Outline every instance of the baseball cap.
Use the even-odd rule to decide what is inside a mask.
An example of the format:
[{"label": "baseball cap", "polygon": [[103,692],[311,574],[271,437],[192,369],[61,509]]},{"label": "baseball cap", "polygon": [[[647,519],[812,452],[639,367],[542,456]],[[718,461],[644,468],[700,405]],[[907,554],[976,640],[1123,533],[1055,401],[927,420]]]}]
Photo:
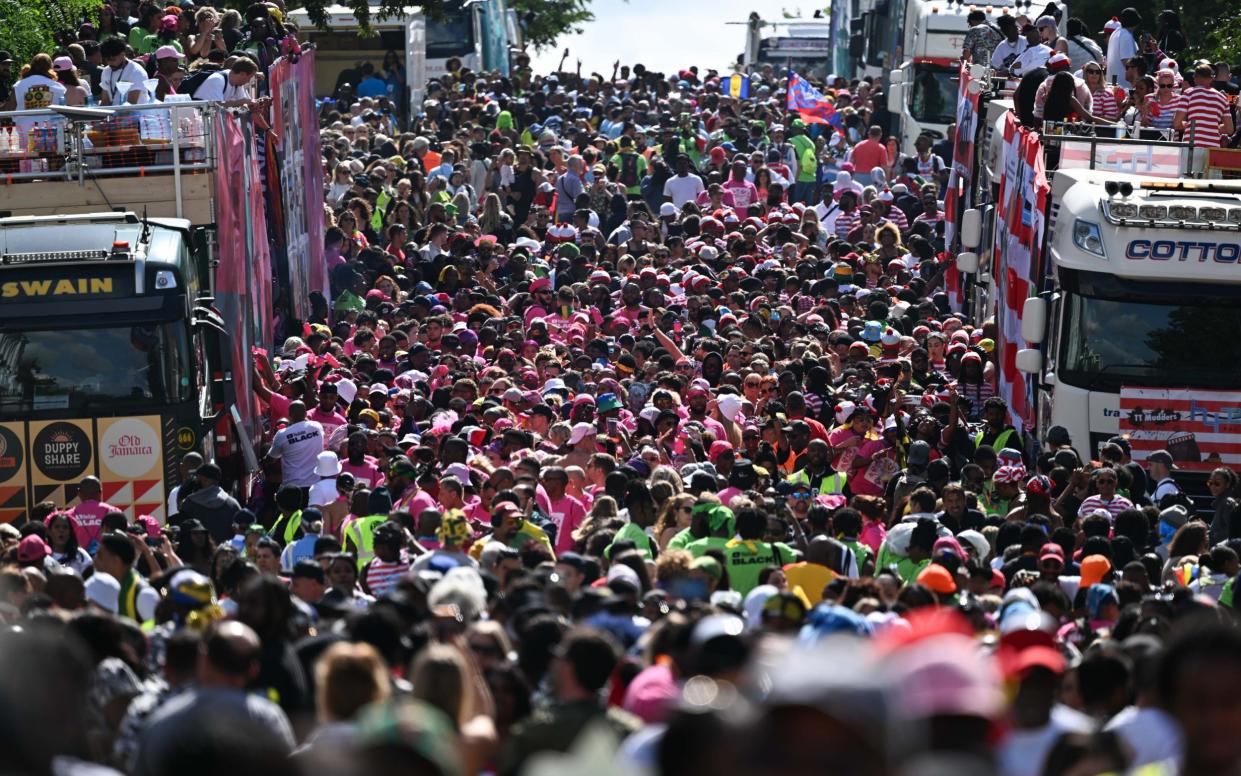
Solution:
[{"label": "baseball cap", "polygon": [[18,545],[17,558],[20,563],[39,563],[50,554],[50,549],[44,540],[38,535],[32,534],[23,538]]},{"label": "baseball cap", "polygon": [[157,48],[154,54],[156,60],[171,58],[182,59],[182,54],[174,47],[170,45],[166,45]]},{"label": "baseball cap", "polygon": [[119,599],[121,587],[119,581],[105,572],[95,571],[85,584],[85,597],[87,602],[93,604],[110,613],[117,614],[119,610]]},{"label": "baseball cap", "polygon": [[1148,454],[1147,461],[1153,463],[1159,463],[1174,469],[1177,468],[1171,455],[1167,450],[1160,450]]},{"label": "baseball cap", "polygon": [[1111,570],[1111,563],[1104,555],[1092,555],[1085,558],[1081,561],[1080,581],[1079,588],[1087,588],[1100,582],[1106,573]]},{"label": "baseball cap", "polygon": [[569,445],[575,445],[582,441],[589,436],[593,436],[597,434],[596,428],[590,423],[581,422],[574,425],[571,430],[569,441]]},{"label": "baseball cap", "polygon": [[951,572],[943,566],[936,563],[930,563],[917,575],[916,582],[939,594],[950,595],[957,593],[957,584]]},{"label": "baseball cap", "polygon": [[909,465],[916,466],[921,466],[925,465],[929,462],[930,452],[930,445],[925,441],[921,440],[917,440],[910,445],[907,458]]},{"label": "baseball cap", "polygon": [[1048,542],[1044,544],[1040,550],[1039,559],[1041,561],[1049,559],[1054,559],[1059,560],[1063,565],[1064,559],[1063,549],[1057,544]]}]

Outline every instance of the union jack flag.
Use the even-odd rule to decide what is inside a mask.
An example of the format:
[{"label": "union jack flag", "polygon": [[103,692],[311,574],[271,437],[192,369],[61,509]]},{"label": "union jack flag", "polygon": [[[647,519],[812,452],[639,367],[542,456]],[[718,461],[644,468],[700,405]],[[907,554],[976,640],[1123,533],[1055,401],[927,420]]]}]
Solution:
[{"label": "union jack flag", "polygon": [[827,123],[835,111],[833,102],[795,73],[790,70],[787,91],[787,100],[786,109],[800,114],[803,120],[809,123]]}]

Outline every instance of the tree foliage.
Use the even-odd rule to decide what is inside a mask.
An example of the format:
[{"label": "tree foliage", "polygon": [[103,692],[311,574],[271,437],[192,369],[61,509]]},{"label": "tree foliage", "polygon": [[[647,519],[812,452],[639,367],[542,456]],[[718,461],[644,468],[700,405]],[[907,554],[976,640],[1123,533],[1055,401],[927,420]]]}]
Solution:
[{"label": "tree foliage", "polygon": [[[589,0],[508,0],[508,8],[517,12],[527,45],[540,49],[553,45],[559,35],[580,31],[582,25],[595,17],[589,9]],[[381,0],[373,7],[368,0],[335,0],[351,9],[361,28],[368,31],[371,17],[399,16],[411,4],[405,0]],[[442,18],[445,13],[461,6],[460,0],[426,0],[417,4],[430,18]],[[326,25],[326,9],[333,4],[333,0],[304,0],[306,10],[312,22],[320,26]]]},{"label": "tree foliage", "polygon": [[99,11],[103,4],[103,0],[39,0],[35,2],[25,2],[18,0],[0,0],[0,48],[7,50],[12,54],[18,66],[28,62],[37,53],[50,53],[58,48],[57,35],[71,31],[75,33],[81,23],[86,22],[97,23]]},{"label": "tree foliage", "polygon": [[[1187,50],[1178,54],[1178,59],[1188,63],[1200,58],[1241,64],[1241,4],[1236,0],[1126,0],[1120,3],[1113,0],[1067,0],[1070,16],[1080,17],[1092,32],[1100,31],[1104,23],[1126,6],[1135,8],[1143,17],[1143,29],[1155,32],[1158,14],[1164,10],[1173,10],[1180,16],[1182,30],[1189,44]],[[1036,7],[1042,6],[1042,2],[1035,2]]]}]

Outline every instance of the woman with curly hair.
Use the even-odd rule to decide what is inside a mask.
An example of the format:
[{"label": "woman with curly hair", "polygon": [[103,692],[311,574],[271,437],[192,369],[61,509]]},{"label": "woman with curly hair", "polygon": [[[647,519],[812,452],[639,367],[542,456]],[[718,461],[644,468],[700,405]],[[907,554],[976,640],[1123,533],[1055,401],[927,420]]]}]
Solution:
[{"label": "woman with curly hair", "polygon": [[691,520],[695,497],[687,493],[682,493],[671,497],[665,501],[656,520],[653,530],[657,545],[661,551],[667,547],[668,543],[676,534],[689,527]]}]

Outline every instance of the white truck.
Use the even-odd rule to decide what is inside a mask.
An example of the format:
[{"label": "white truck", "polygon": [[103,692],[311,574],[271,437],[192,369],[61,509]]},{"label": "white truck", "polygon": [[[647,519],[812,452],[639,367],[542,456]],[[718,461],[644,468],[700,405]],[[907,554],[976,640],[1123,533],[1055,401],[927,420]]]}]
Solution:
[{"label": "white truck", "polygon": [[[968,26],[967,17],[972,10],[980,10],[987,14],[988,22],[994,25],[999,17],[1015,13],[1035,14],[1039,9],[1017,0],[1001,0],[983,5],[947,2],[943,0],[860,0],[863,9],[860,25],[855,25],[863,39],[854,44],[860,59],[859,75],[885,81],[888,98],[887,106],[895,125],[890,129],[899,137],[903,154],[914,154],[914,142],[920,134],[929,134],[935,141],[945,138],[948,124],[953,123],[956,107],[958,67]],[[1066,11],[1062,19],[1068,19],[1065,3],[1058,3]]]},{"label": "white truck", "polygon": [[747,28],[746,47],[740,59],[740,63],[745,72],[755,72],[768,65],[777,71],[789,66],[801,76],[822,80],[832,72],[832,33],[831,22],[829,18],[791,19],[776,22],[764,20],[756,13],[752,13],[745,24]]},{"label": "white truck", "polygon": [[515,11],[508,9],[504,0],[470,0],[446,4],[443,17],[426,17],[418,6],[408,5],[400,15],[384,15],[375,1],[369,7],[371,35],[362,34],[352,6],[332,5],[327,8],[326,29],[316,28],[304,7],[290,11],[290,18],[317,48],[315,94],[330,97],[335,92],[341,72],[368,61],[379,71],[388,52],[394,52],[406,72],[406,94],[389,94],[397,102],[417,106],[421,104],[427,80],[442,76],[450,59],[457,59],[461,65],[474,71],[495,70],[508,75],[510,47],[520,45],[520,28]]},{"label": "white truck", "polygon": [[[1205,171],[1193,168],[1187,143],[1073,135],[1073,128],[1048,126],[1040,139],[1045,158],[1057,168],[1049,173],[1041,267],[1027,298],[1007,301],[1018,310],[1016,330],[1006,335],[1025,346],[1015,353],[1015,367],[1034,419],[1033,437],[1041,440],[1052,425],[1064,427],[1083,456],[1097,458],[1100,445],[1118,434],[1128,438],[1136,461],[1157,450],[1169,450],[1181,471],[1177,476],[1194,493],[1211,467],[1241,464],[1241,341],[1235,334],[1241,326],[1241,184],[1201,177]],[[1003,329],[1006,306],[1000,277],[1009,265],[1003,241],[993,239],[1003,215],[994,198],[996,182],[1014,162],[1005,156],[1003,126],[1010,102],[995,100],[988,107],[989,128],[979,133],[973,186],[980,206],[963,214],[958,269],[975,279],[974,313],[979,319],[994,316]],[[1000,393],[1012,392],[1000,367]]]}]

